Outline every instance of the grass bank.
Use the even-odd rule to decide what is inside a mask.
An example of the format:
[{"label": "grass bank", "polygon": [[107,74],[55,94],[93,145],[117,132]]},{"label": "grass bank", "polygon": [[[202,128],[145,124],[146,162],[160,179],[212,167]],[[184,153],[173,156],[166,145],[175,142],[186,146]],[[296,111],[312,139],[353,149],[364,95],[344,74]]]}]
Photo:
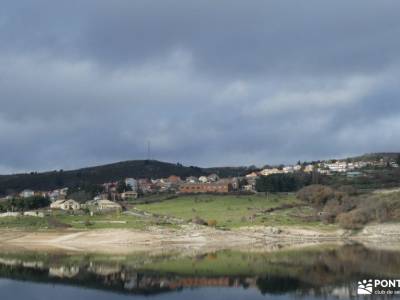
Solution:
[{"label": "grass bank", "polygon": [[320,224],[309,220],[312,215],[312,209],[301,202],[293,195],[284,195],[272,194],[270,195],[198,195],[184,196],[174,199],[157,203],[145,204],[136,205],[136,208],[157,215],[163,215],[180,219],[187,221],[198,218],[208,221],[215,221],[218,227],[234,228],[245,226],[260,225],[273,226],[308,225],[312,226]]},{"label": "grass bank", "polygon": [[0,218],[0,228],[13,228],[38,230],[71,228],[79,230],[94,229],[144,229],[152,226],[175,227],[179,224],[188,224],[195,218],[199,218],[207,222],[209,221],[218,228],[234,228],[259,225],[272,226],[315,226],[324,227],[321,223],[313,220],[314,211],[291,194],[285,195],[272,194],[268,195],[188,195],[153,203],[138,203],[125,213],[112,213],[92,216],[80,214],[73,214],[62,212],[54,212],[49,216],[43,218],[31,217],[12,217]]}]

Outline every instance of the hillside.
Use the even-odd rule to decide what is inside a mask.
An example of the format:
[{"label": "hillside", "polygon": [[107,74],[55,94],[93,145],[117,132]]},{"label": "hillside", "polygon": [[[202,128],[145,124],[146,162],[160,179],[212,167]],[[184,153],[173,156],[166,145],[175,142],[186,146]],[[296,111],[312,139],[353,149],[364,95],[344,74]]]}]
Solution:
[{"label": "hillside", "polygon": [[182,177],[207,175],[215,172],[221,176],[233,176],[242,175],[246,172],[247,168],[243,167],[229,168],[201,168],[192,166],[188,167],[180,164],[175,164],[153,160],[132,160],[99,166],[84,168],[76,170],[62,171],[57,171],[38,173],[17,174],[11,175],[0,175],[0,194],[5,194],[11,191],[20,191],[27,188],[37,190],[48,190],[63,187],[70,187],[82,184],[98,184],[106,182],[119,180],[127,177],[142,178],[163,178],[172,175],[176,175]]},{"label": "hillside", "polygon": [[358,161],[365,161],[378,160],[383,159],[384,161],[395,160],[399,157],[400,153],[396,152],[381,152],[379,153],[371,153],[363,154],[363,155],[351,158],[351,160]]},{"label": "hillside", "polygon": [[[140,178],[164,178],[172,175],[176,175],[185,178],[189,176],[198,176],[216,173],[221,177],[242,176],[253,170],[248,167],[225,167],[203,168],[192,166],[187,166],[154,160],[131,160],[104,165],[84,168],[75,170],[61,171],[54,171],[39,173],[35,172],[31,173],[7,175],[0,175],[0,196],[14,192],[18,192],[24,189],[45,190],[49,190],[62,187],[72,187],[85,184],[98,184],[113,181],[120,180],[127,177]],[[388,160],[398,158],[399,153],[373,153],[349,158],[349,160],[376,160],[381,158]],[[395,170],[396,174],[388,174],[389,177],[398,179],[397,170]]]}]

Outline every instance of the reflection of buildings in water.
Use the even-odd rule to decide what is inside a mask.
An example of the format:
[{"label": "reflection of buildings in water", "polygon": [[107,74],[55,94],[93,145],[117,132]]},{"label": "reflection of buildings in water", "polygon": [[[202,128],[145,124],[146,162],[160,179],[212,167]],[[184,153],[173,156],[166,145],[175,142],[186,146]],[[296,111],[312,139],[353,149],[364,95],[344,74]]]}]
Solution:
[{"label": "reflection of buildings in water", "polygon": [[204,286],[215,287],[227,287],[231,285],[230,283],[230,279],[228,277],[212,278],[199,278],[193,277],[195,278],[185,278],[178,280],[170,282],[169,287],[173,289],[179,288],[182,287],[186,288],[189,287],[200,287]]},{"label": "reflection of buildings in water", "polygon": [[[158,291],[175,290],[184,288],[205,287],[237,287],[242,286],[247,287],[252,286],[256,287],[257,278],[248,277],[244,278],[235,278],[226,276],[220,277],[193,277],[171,276],[161,276],[154,274],[139,273],[134,270],[123,269],[121,266],[112,266],[90,263],[86,265],[72,265],[50,266],[45,267],[45,263],[38,261],[29,261],[25,262],[15,259],[4,259],[0,258],[0,264],[6,266],[11,267],[20,266],[28,269],[45,271],[49,278],[58,278],[67,282],[73,279],[75,284],[77,279],[86,285],[88,279],[96,281],[105,287],[122,288],[126,291],[135,292],[146,291],[153,292]],[[94,279],[90,274],[97,275]],[[16,268],[14,272],[18,272]]]},{"label": "reflection of buildings in water", "polygon": [[356,287],[345,286],[341,286],[339,287],[333,287],[331,291],[330,292],[331,295],[339,299],[351,299],[355,297],[356,291]]},{"label": "reflection of buildings in water", "polygon": [[101,276],[105,276],[113,274],[120,273],[121,271],[121,267],[117,266],[111,266],[107,265],[95,264],[91,263],[87,270],[88,271]]},{"label": "reflection of buildings in water", "polygon": [[80,271],[80,268],[77,266],[62,266],[60,267],[50,267],[49,270],[49,275],[54,277],[65,278],[72,278],[78,275]]},{"label": "reflection of buildings in water", "polygon": [[28,262],[24,262],[21,264],[25,267],[30,268],[37,268],[41,269],[45,267],[44,266],[43,262],[37,261],[30,261]]},{"label": "reflection of buildings in water", "polygon": [[43,269],[44,267],[44,263],[40,261],[25,261],[14,259],[6,259],[0,258],[0,264],[11,266],[18,266],[18,265],[22,266],[26,268],[30,268]]},{"label": "reflection of buildings in water", "polygon": [[300,296],[312,296],[316,298],[330,298],[347,300],[348,299],[357,299],[357,290],[356,281],[345,283],[341,285],[335,286],[331,285],[314,287],[307,289],[302,290],[295,292]]},{"label": "reflection of buildings in water", "polygon": [[186,278],[178,277],[161,277],[139,274],[140,275],[126,277],[126,280],[124,285],[125,289],[129,290],[138,289],[150,289],[159,288],[164,289],[175,290],[184,288],[207,287],[256,287],[257,277],[239,278],[234,278],[226,276],[224,277],[184,277]]},{"label": "reflection of buildings in water", "polygon": [[[248,263],[240,273],[235,273],[236,269],[227,269],[228,274],[233,273],[233,276],[214,276],[210,274],[201,265],[200,272],[194,268],[192,273],[186,276],[169,270],[162,273],[155,271],[154,263],[170,259],[169,257],[155,258],[144,257],[139,259],[129,260],[107,260],[103,258],[92,261],[91,257],[78,257],[79,259],[72,259],[61,256],[48,256],[41,261],[37,261],[31,256],[23,260],[22,256],[4,255],[0,260],[0,276],[11,278],[29,278],[34,281],[59,282],[129,293],[158,293],[186,288],[217,287],[246,287],[257,288],[262,294],[291,293],[301,296],[312,295],[317,297],[329,295],[341,299],[352,298],[355,294],[355,287],[351,285],[362,275],[380,274],[382,276],[398,276],[400,268],[400,252],[371,250],[358,245],[348,245],[337,248],[332,248],[295,253],[263,254],[252,255],[244,254],[239,254],[235,257],[244,260]],[[216,256],[215,254],[207,256],[207,259],[230,259],[230,254],[223,253]],[[199,264],[206,258],[198,256]],[[61,266],[62,261],[68,265]]]},{"label": "reflection of buildings in water", "polygon": [[129,276],[124,278],[124,289],[129,291],[130,290],[134,290],[138,288],[138,277],[136,273],[136,276]]},{"label": "reflection of buildings in water", "polygon": [[0,258],[0,264],[8,266],[11,266],[22,265],[23,262],[21,260],[11,259],[6,259]]}]

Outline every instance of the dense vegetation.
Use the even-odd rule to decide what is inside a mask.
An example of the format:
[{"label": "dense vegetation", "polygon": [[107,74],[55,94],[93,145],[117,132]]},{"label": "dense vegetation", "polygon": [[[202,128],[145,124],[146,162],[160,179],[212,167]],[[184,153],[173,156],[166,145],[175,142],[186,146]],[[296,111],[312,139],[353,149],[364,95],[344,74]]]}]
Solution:
[{"label": "dense vegetation", "polygon": [[275,174],[267,176],[261,176],[256,182],[256,190],[259,192],[291,192],[296,191],[304,186],[311,184],[312,177],[308,174],[302,173],[296,174]]},{"label": "dense vegetation", "polygon": [[42,208],[50,205],[50,201],[49,198],[45,197],[37,196],[32,196],[34,197],[22,198],[14,198],[0,201],[0,212],[13,211],[24,211]]},{"label": "dense vegetation", "polygon": [[397,187],[400,186],[400,168],[371,168],[362,170],[363,174],[362,176],[354,177],[348,177],[342,174],[338,174],[331,176],[319,176],[319,183],[324,185],[328,185],[336,188],[345,185],[351,185],[358,189],[368,190]]},{"label": "dense vegetation", "polygon": [[375,222],[380,223],[400,220],[400,192],[386,193],[359,193],[354,187],[348,186],[344,186],[337,189],[321,185],[311,185],[300,190],[297,194],[297,198],[309,204],[316,210],[319,219],[325,223],[337,223],[342,227],[348,229],[359,229],[368,223]]}]

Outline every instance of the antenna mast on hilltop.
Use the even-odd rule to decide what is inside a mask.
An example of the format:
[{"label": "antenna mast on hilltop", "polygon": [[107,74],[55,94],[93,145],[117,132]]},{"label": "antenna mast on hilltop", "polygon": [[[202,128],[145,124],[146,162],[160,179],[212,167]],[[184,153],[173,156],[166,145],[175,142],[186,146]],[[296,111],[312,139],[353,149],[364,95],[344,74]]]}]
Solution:
[{"label": "antenna mast on hilltop", "polygon": [[147,159],[150,160],[151,160],[151,143],[149,140],[147,143]]}]

